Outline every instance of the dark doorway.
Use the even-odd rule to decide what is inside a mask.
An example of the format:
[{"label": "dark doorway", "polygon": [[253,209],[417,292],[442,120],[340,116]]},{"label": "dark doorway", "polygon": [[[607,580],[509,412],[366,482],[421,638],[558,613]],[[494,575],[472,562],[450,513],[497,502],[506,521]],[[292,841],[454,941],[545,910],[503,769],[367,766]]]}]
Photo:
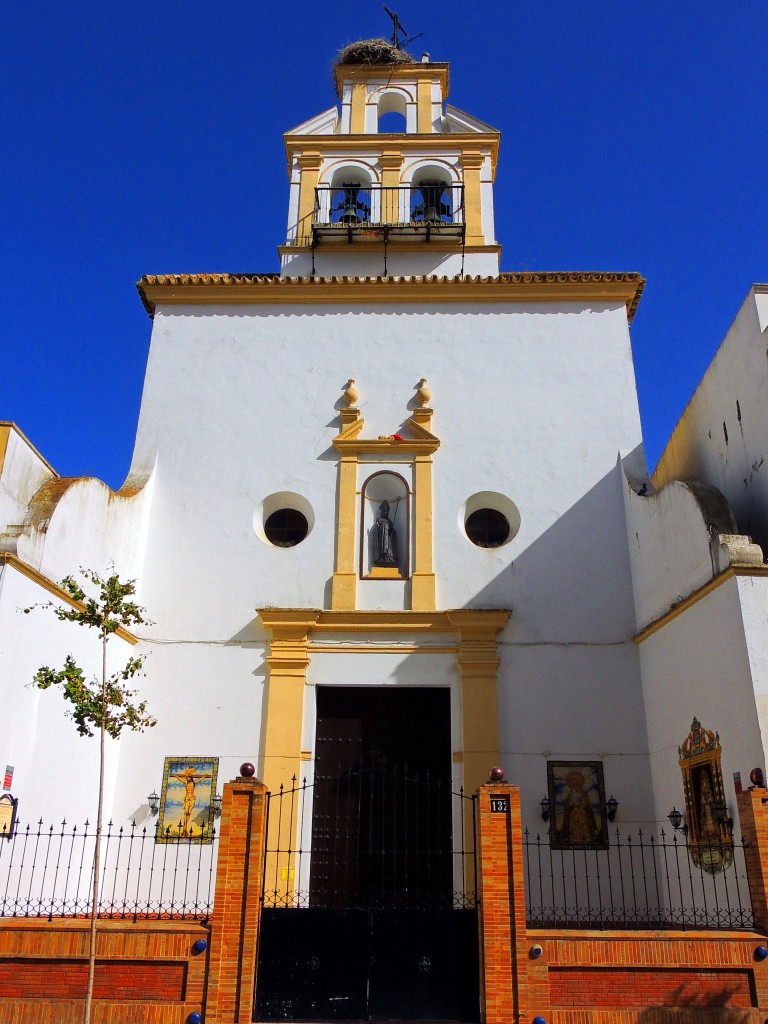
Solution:
[{"label": "dark doorway", "polygon": [[[448,688],[318,687],[314,780],[270,795],[267,859],[273,881],[266,884],[259,945],[255,1015],[256,1020],[478,1021],[479,1017],[478,943],[473,836],[474,801],[451,787],[450,699]],[[302,849],[302,837],[310,837],[310,850]]]},{"label": "dark doorway", "polygon": [[315,796],[313,806],[310,902],[325,906],[349,906],[351,897],[359,907],[403,906],[403,901],[418,901],[420,906],[432,905],[451,892],[451,759],[449,690],[441,688],[319,687],[317,693]]}]

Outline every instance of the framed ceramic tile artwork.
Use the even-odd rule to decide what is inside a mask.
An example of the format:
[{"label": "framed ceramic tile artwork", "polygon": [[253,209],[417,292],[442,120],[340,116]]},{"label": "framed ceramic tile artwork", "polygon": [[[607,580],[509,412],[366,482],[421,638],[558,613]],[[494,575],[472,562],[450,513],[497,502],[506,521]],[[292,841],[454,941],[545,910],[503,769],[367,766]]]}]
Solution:
[{"label": "framed ceramic tile artwork", "polygon": [[214,815],[213,797],[215,796],[218,767],[218,757],[165,757],[156,840],[160,842],[212,842]]},{"label": "framed ceramic tile artwork", "polygon": [[605,849],[608,845],[606,806],[602,763],[598,761],[547,761],[547,775],[551,825],[550,844],[553,849],[577,849],[582,848]]}]

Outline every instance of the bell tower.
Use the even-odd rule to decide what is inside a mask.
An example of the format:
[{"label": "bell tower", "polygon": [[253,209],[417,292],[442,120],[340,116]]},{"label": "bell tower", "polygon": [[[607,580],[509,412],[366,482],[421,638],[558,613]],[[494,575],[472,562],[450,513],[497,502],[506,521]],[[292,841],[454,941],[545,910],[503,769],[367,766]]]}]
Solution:
[{"label": "bell tower", "polygon": [[291,186],[286,243],[280,246],[281,277],[498,276],[500,248],[494,234],[493,185],[501,133],[448,103],[449,64],[432,62],[426,53],[420,62],[385,40],[375,39],[351,44],[338,55],[333,72],[340,103],[284,134]]}]

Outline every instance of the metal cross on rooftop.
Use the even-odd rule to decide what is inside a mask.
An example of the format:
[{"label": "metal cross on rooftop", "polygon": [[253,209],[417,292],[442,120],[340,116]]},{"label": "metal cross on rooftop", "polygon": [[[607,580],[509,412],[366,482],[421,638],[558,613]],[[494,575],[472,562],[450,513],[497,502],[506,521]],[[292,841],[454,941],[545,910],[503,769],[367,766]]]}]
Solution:
[{"label": "metal cross on rooftop", "polygon": [[[392,45],[399,49],[403,49],[409,43],[423,35],[423,32],[412,37],[408,37],[408,32],[402,24],[397,13],[392,11],[383,4],[385,11],[392,21],[393,26],[392,39]],[[402,33],[403,39],[399,39]]]}]

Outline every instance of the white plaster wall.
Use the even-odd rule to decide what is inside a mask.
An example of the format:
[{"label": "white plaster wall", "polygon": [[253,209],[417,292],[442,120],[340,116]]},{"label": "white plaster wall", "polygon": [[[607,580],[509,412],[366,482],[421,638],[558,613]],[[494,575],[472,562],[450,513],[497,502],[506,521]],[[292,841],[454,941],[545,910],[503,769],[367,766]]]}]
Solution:
[{"label": "white plaster wall", "polygon": [[[387,272],[390,277],[430,276],[457,277],[463,272],[464,276],[497,277],[499,272],[499,255],[495,252],[466,252],[463,259],[460,251],[441,250],[435,242],[425,243],[421,250],[403,252],[398,250],[394,244],[389,246],[387,256]],[[328,252],[319,247],[315,251],[315,277],[350,276],[350,256],[343,252]],[[355,274],[360,277],[384,277],[384,258],[381,249],[376,253],[365,253],[360,245],[355,252]],[[312,256],[308,253],[294,254],[284,254],[281,259],[281,276],[295,278],[312,276]]]},{"label": "white plaster wall", "polygon": [[607,798],[613,795],[620,802],[615,827],[636,835],[638,826],[653,818],[650,782],[648,774],[648,747],[639,677],[638,653],[629,635],[616,632],[614,640],[597,641],[584,638],[571,641],[531,643],[519,640],[515,630],[514,621],[501,640],[502,660],[499,691],[501,760],[508,781],[520,786],[524,824],[534,834],[547,832],[541,819],[540,802],[547,792],[547,760],[597,760],[602,761]]},{"label": "white plaster wall", "polygon": [[[148,740],[141,738],[143,792],[169,753],[216,753],[227,759],[221,775],[258,755],[264,662],[254,609],[263,606],[327,607],[334,556],[337,458],[331,442],[339,427],[335,411],[349,375],[357,379],[366,437],[404,431],[418,380],[427,375],[441,447],[434,457],[435,555],[439,607],[512,607],[515,613],[504,636],[500,691],[501,745],[510,779],[524,782],[532,814],[545,790],[547,756],[605,757],[607,784],[634,820],[649,814],[650,795],[636,771],[646,742],[636,651],[629,641],[635,624],[617,449],[637,447],[639,430],[625,311],[621,304],[583,308],[566,304],[436,307],[160,309],[157,313],[133,468],[138,475],[157,460],[152,523],[141,586],[142,598],[158,624],[149,631],[153,657],[151,690],[161,723]],[[461,510],[469,494],[489,489],[507,494],[521,509],[521,531],[509,545],[493,551],[476,548],[461,529]],[[315,527],[304,542],[291,550],[267,546],[253,531],[254,510],[265,496],[281,489],[302,493],[315,509]],[[376,654],[319,677],[321,662],[313,655],[310,681],[381,681]],[[427,685],[436,679],[425,654],[403,658],[413,681]],[[567,692],[568,715],[551,714]],[[384,596],[375,603],[401,608]]]},{"label": "white plaster wall", "polygon": [[480,221],[482,225],[482,235],[486,245],[494,245],[496,241],[496,225],[494,221],[494,173],[490,162],[490,158],[488,154],[483,161],[480,173]]},{"label": "white plaster wall", "polygon": [[[0,737],[0,761],[15,767],[12,792],[19,800],[19,820],[34,823],[42,816],[47,824],[58,826],[64,817],[70,825],[82,826],[87,816],[93,823],[98,791],[98,738],[80,738],[73,720],[64,717],[69,706],[57,688],[43,691],[31,684],[36,671],[44,664],[58,670],[70,653],[89,676],[101,679],[101,645],[99,635],[68,622],[60,622],[50,609],[38,608],[26,615],[22,609],[51,601],[51,595],[10,566],[0,567],[0,695],[3,727]],[[107,738],[106,813],[112,815],[114,793],[127,783],[120,773],[119,744]],[[108,645],[108,671],[114,671],[140,650],[115,636]],[[141,679],[136,686],[144,691]]]},{"label": "white plaster wall", "polygon": [[768,753],[768,579],[756,576],[740,576],[736,579],[738,591],[755,703],[762,742],[763,757],[752,766],[760,765],[765,770]]},{"label": "white plaster wall", "polygon": [[123,578],[134,578],[139,574],[142,563],[151,503],[152,485],[151,481],[135,494],[120,495],[95,478],[82,478],[73,482],[59,499],[49,516],[31,526],[17,539],[17,555],[55,582],[74,573],[81,565],[100,572],[111,571],[112,566]]},{"label": "white plaster wall", "polygon": [[0,549],[14,547],[13,538],[16,534],[11,530],[10,543],[3,543],[2,536],[9,528],[21,525],[24,521],[28,504],[34,494],[46,481],[55,478],[56,474],[20,434],[12,427],[8,435],[8,440],[4,459],[0,468]]},{"label": "white plaster wall", "polygon": [[674,481],[664,486],[658,492],[641,495],[636,493],[637,482],[625,481],[624,489],[627,514],[627,530],[636,606],[637,626],[640,630],[698,589],[716,574],[711,552],[707,521],[699,503],[685,483]]},{"label": "white plaster wall", "polygon": [[716,486],[725,494],[736,516],[739,532],[752,535],[765,550],[768,545],[768,420],[765,414],[765,397],[768,390],[768,330],[760,318],[758,303],[768,290],[767,285],[754,285],[741,307],[733,323],[681,418],[659,462],[654,478],[661,481],[677,478],[704,480]]},{"label": "white plaster wall", "polygon": [[[678,748],[687,735],[695,715],[706,728],[719,732],[722,746],[722,766],[729,812],[736,817],[733,772],[739,770],[746,786],[750,769],[765,762],[765,750],[756,712],[753,680],[742,614],[742,581],[731,578],[639,644],[648,731],[651,741],[650,761],[655,799],[657,821],[669,830],[666,817],[673,806],[684,810],[682,779],[678,763]],[[751,596],[764,601],[764,588],[760,588]],[[761,688],[765,688],[764,651]],[[757,625],[754,606],[751,610],[753,628]]]},{"label": "white plaster wall", "polygon": [[[500,304],[493,307],[283,307],[158,310],[133,465],[138,475],[157,460],[154,519],[147,560],[147,593],[186,593],[191,608],[216,585],[222,592],[206,611],[209,623],[230,622],[230,611],[242,603],[235,580],[249,581],[255,599],[266,603],[319,606],[332,571],[337,461],[331,442],[339,426],[334,410],[349,376],[356,377],[367,437],[404,431],[418,379],[427,375],[435,409],[434,429],[443,442],[435,458],[435,560],[442,606],[503,603],[513,574],[503,572],[550,530],[572,586],[584,586],[584,576],[613,576],[612,568],[590,557],[623,534],[622,495],[614,473],[617,448],[637,445],[639,428],[624,308]],[[488,489],[507,493],[519,506],[523,524],[514,542],[494,552],[475,548],[458,527],[459,510],[470,493]],[[270,548],[257,539],[252,527],[254,509],[264,496],[280,489],[302,492],[315,509],[316,525],[306,541],[294,549]],[[556,548],[549,537],[536,547],[536,558]],[[613,619],[615,603],[600,604]]]},{"label": "white plaster wall", "polygon": [[[141,498],[117,499],[95,481],[78,481],[60,500],[44,538],[32,537],[25,553],[55,577],[111,553],[121,570],[140,575],[139,597],[155,624],[143,628],[141,649],[151,653],[141,690],[159,724],[145,735],[124,737],[110,786],[109,811],[120,822],[146,815],[145,794],[159,788],[165,755],[220,756],[220,779],[232,778],[243,760],[258,761],[262,726],[266,639],[255,610],[263,606],[327,607],[334,562],[337,457],[331,442],[340,425],[336,414],[348,377],[356,377],[367,437],[404,432],[420,378],[428,378],[440,448],[434,456],[434,559],[439,607],[512,607],[512,619],[503,637],[499,693],[500,743],[509,778],[525,786],[526,811],[533,826],[546,783],[546,757],[603,758],[607,786],[633,821],[651,814],[650,790],[637,766],[646,749],[637,652],[631,643],[634,617],[618,449],[636,449],[640,435],[625,309],[617,303],[429,306],[160,308],[156,314],[131,479],[153,479]],[[451,686],[456,730],[461,730],[454,656],[425,654],[330,654],[312,653],[308,691],[321,682]],[[266,545],[253,530],[254,513],[265,496],[284,489],[302,494],[314,507],[315,525],[305,542],[289,550]],[[471,493],[498,491],[515,502],[521,513],[521,530],[510,544],[495,550],[478,549],[466,539],[460,513]],[[19,637],[35,654],[21,658],[15,636],[7,651],[21,666],[5,691],[23,720],[42,722],[31,750],[58,749],[59,721],[37,717],[40,696],[22,688],[41,659],[33,635],[59,659],[68,638],[54,640],[35,623],[35,633]],[[69,777],[46,781],[48,805],[68,801]],[[3,596],[3,636],[13,632],[19,598]],[[310,744],[314,707],[310,696],[305,723]],[[373,597],[369,603],[397,607],[394,597]],[[62,747],[68,761],[80,749]]]}]

